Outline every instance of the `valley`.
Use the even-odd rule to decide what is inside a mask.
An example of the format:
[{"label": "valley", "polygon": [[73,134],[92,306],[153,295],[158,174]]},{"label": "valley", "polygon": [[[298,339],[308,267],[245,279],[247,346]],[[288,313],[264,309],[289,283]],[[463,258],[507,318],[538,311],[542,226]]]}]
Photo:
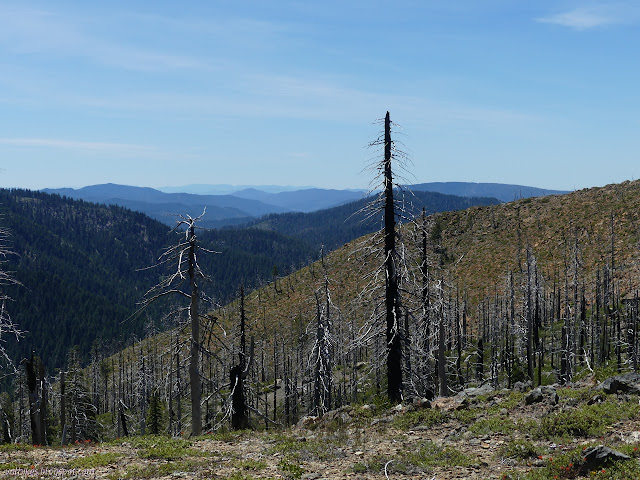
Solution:
[{"label": "valley", "polygon": [[[323,471],[330,478],[376,478],[393,474],[412,479],[433,473],[439,478],[545,478],[552,467],[538,458],[555,454],[549,444],[570,441],[566,451],[592,445],[601,430],[528,434],[532,421],[578,408],[594,396],[593,387],[607,375],[634,371],[637,359],[637,248],[640,230],[636,229],[640,182],[634,181],[559,195],[522,199],[503,204],[492,202],[464,208],[464,202],[485,201],[419,193],[412,197],[428,206],[430,197],[463,209],[422,215],[419,203],[412,208],[413,220],[397,226],[402,252],[403,320],[400,324],[405,363],[404,409],[380,402],[386,388],[380,286],[376,279],[383,259],[373,246],[382,239],[374,224],[354,239],[347,221],[343,232],[325,219],[349,217],[363,208],[359,202],[323,212],[271,215],[245,229],[221,229],[197,235],[203,249],[221,251],[200,266],[214,272],[226,264],[217,278],[248,278],[239,267],[247,257],[250,272],[264,254],[263,272],[239,299],[237,282],[228,292],[235,299],[205,310],[202,319],[202,419],[205,436],[190,439],[188,389],[189,329],[184,317],[172,325],[145,326],[140,336],[120,350],[89,347],[89,357],[80,347],[65,362],[65,385],[75,384],[92,399],[68,438],[74,442],[98,442],[95,447],[77,447],[71,455],[79,466],[93,458],[128,478],[139,478],[141,468],[151,468],[155,479],[179,470],[214,475],[198,458],[213,448],[221,463],[214,472],[221,478],[295,478]],[[39,206],[54,200],[53,217],[72,218],[91,229],[103,224],[113,229],[130,211],[24,191],[5,198],[3,205],[28,205],[35,221]],[[239,359],[249,364],[243,386],[250,424],[256,433],[230,433],[233,391],[227,376]],[[144,232],[146,254],[124,255],[151,264],[168,241],[166,227],[136,214],[118,229]],[[189,452],[157,461],[140,450],[152,433],[186,439]],[[271,460],[264,444],[290,449],[287,437],[296,442],[336,442],[337,457],[324,458],[305,449]],[[392,446],[404,437],[435,455],[451,455],[449,447],[464,454],[445,468],[411,457]],[[523,396],[534,386],[553,385],[561,395],[561,407],[532,409],[525,404]],[[15,413],[28,410],[27,398],[19,394],[13,407],[3,402],[2,409],[12,409],[12,430],[21,443],[29,430]],[[92,264],[91,250],[64,239],[60,229],[48,233],[77,259]],[[53,455],[67,455],[65,448],[38,453],[38,449],[13,457],[57,468]],[[53,403],[46,442],[59,445],[62,423],[55,420],[60,405]],[[458,407],[447,401],[476,386],[491,387],[481,396]],[[225,452],[224,444],[257,460],[256,469],[244,468]],[[48,375],[48,398],[62,398],[60,375]],[[611,421],[633,434],[636,412]],[[160,316],[174,304],[155,304],[143,317]],[[609,443],[628,452],[628,438],[612,436]],[[518,427],[509,432],[490,425],[508,421]],[[127,451],[111,441],[128,434]],[[628,398],[602,398],[603,408]],[[319,251],[320,238],[339,248]],[[298,265],[291,261],[292,245],[299,245]],[[481,415],[482,405],[496,405],[490,416]],[[361,429],[376,436],[357,443]],[[10,229],[28,237],[14,219]],[[153,230],[163,241],[150,244]],[[20,257],[41,258],[25,249]],[[117,298],[104,285],[96,290]],[[123,244],[128,243],[122,235],[109,234]],[[75,225],[76,237],[89,235]],[[143,460],[133,460],[128,452],[136,452]],[[431,407],[417,406],[434,397]],[[281,268],[272,263],[282,254]],[[576,404],[572,391],[582,391]],[[97,465],[104,479],[110,474]],[[37,355],[36,365],[47,357]]]}]

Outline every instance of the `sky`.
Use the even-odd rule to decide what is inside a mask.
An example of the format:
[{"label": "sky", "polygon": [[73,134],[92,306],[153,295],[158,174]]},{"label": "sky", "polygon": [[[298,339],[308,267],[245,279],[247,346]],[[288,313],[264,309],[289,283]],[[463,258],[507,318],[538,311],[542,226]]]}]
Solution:
[{"label": "sky", "polygon": [[640,178],[640,1],[493,0],[419,1],[186,1],[0,1],[0,187],[40,189],[111,183],[156,187],[193,184],[310,185],[326,188],[367,188],[375,172],[367,168],[381,153],[366,146],[381,134],[379,121],[388,110],[394,123],[393,138],[408,156],[404,184],[443,181],[494,182],[573,190]]}]

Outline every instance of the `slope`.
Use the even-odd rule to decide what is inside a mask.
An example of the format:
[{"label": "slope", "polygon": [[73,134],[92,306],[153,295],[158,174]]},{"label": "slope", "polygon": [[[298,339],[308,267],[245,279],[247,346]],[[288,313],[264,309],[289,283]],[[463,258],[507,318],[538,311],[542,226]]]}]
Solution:
[{"label": "slope", "polygon": [[[549,289],[555,282],[564,281],[565,274],[573,278],[575,265],[578,265],[577,277],[584,280],[587,291],[595,285],[596,270],[613,263],[615,267],[613,275],[621,297],[633,294],[640,286],[640,180],[597,188],[587,189],[564,195],[525,199],[504,204],[472,207],[466,210],[437,213],[427,219],[428,229],[427,246],[431,275],[465,291],[470,322],[477,321],[479,301],[505,287],[508,272],[526,272],[527,248],[534,257]],[[279,286],[270,285],[249,295],[245,306],[249,318],[254,318],[258,335],[268,338],[280,335],[296,343],[301,333],[316,316],[315,292],[324,286],[323,267],[317,262],[280,280]],[[367,242],[366,237],[348,243],[329,254],[325,260],[331,287],[331,299],[346,317],[356,310],[358,323],[367,316],[370,308],[360,295],[365,284],[364,275],[375,267],[375,263],[362,247]],[[417,248],[421,236],[414,234],[415,225],[406,225],[403,232],[414,266],[419,262]],[[233,303],[219,313],[233,325],[237,306]],[[317,230],[310,230],[308,236],[318,235]],[[287,214],[294,219],[305,216]]]},{"label": "slope", "polygon": [[[275,231],[287,235],[294,236],[308,243],[318,250],[323,243],[327,250],[332,250],[356,238],[381,229],[380,218],[373,217],[369,218],[365,208],[369,202],[375,201],[373,196],[328,209],[310,213],[298,213],[272,214],[254,222],[248,227]],[[397,202],[404,204],[407,217],[417,216],[425,208],[427,214],[444,211],[465,209],[475,205],[490,205],[500,202],[495,198],[469,198],[430,192],[418,192],[407,192],[403,195],[397,195]]]},{"label": "slope", "polygon": [[[145,335],[144,327],[149,318],[156,318],[156,329],[168,326],[159,323],[161,305],[144,316],[127,321],[146,291],[157,282],[161,271],[140,269],[153,265],[166,245],[175,241],[175,234],[169,235],[169,227],[142,214],[119,207],[94,204],[39,192],[20,190],[0,190],[0,205],[3,226],[11,230],[10,246],[16,254],[8,258],[4,268],[13,274],[24,286],[9,288],[9,294],[15,300],[8,305],[12,318],[27,335],[17,344],[8,338],[7,346],[12,359],[19,360],[34,350],[45,359],[48,367],[53,368],[63,365],[69,347],[78,346],[83,357],[87,359],[94,341],[101,347],[121,346]],[[283,274],[307,262],[310,257],[310,249],[298,240],[287,238],[274,232],[226,230],[202,233],[202,246],[222,253],[218,255],[202,255],[202,267],[213,279],[207,286],[209,295],[222,303],[233,296],[241,281],[252,287],[270,278],[275,265]]]}]

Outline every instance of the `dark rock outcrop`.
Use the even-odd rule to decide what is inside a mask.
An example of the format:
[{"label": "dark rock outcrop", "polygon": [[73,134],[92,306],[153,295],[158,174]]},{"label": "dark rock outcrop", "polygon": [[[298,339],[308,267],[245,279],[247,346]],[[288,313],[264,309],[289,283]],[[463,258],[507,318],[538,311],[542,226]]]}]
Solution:
[{"label": "dark rock outcrop", "polygon": [[640,394],[640,374],[633,372],[611,377],[605,380],[595,388],[599,389],[603,389],[605,393],[611,394],[623,392],[624,393]]},{"label": "dark rock outcrop", "polygon": [[534,403],[544,402],[550,405],[558,405],[559,397],[554,387],[546,386],[541,386],[543,387],[538,387],[525,396],[525,404],[530,405]]},{"label": "dark rock outcrop", "polygon": [[590,447],[583,452],[584,460],[583,468],[589,470],[597,469],[605,466],[610,463],[618,461],[630,460],[632,458],[623,453],[612,449],[603,445],[600,445],[595,447]]}]

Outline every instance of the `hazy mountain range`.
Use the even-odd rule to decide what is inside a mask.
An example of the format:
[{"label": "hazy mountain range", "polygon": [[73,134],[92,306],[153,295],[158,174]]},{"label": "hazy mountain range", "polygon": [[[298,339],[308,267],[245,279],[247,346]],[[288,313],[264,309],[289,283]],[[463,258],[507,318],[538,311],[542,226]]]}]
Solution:
[{"label": "hazy mountain range", "polygon": [[[201,223],[203,227],[212,228],[250,223],[268,214],[291,212],[307,213],[339,206],[352,201],[360,200],[366,195],[364,190],[350,189],[344,190],[270,185],[254,186],[235,186],[223,184],[210,185],[202,184],[177,187],[164,187],[160,189],[112,184],[101,184],[75,189],[71,188],[43,189],[44,192],[92,202],[125,207],[145,214],[168,225],[174,225],[176,214],[198,216],[206,209],[206,215]],[[492,183],[447,182],[434,182],[407,186],[410,190],[432,192],[465,197],[482,197],[495,198],[503,202],[523,198],[566,193],[566,191],[550,190],[527,186]]]}]

